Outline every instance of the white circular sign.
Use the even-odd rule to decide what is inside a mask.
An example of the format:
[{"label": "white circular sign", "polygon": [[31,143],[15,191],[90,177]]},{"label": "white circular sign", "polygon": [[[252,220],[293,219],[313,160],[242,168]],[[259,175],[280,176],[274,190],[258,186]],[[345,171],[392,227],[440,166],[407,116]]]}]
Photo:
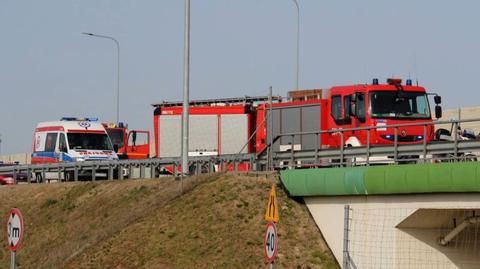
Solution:
[{"label": "white circular sign", "polygon": [[12,251],[16,251],[20,245],[21,241],[22,241],[24,225],[23,217],[18,209],[14,208],[12,208],[9,213],[9,218],[7,223],[7,227],[8,245],[10,250]]},{"label": "white circular sign", "polygon": [[276,228],[274,222],[269,222],[266,227],[266,230],[264,236],[264,253],[265,257],[268,262],[272,262],[276,256],[277,254],[278,240]]}]

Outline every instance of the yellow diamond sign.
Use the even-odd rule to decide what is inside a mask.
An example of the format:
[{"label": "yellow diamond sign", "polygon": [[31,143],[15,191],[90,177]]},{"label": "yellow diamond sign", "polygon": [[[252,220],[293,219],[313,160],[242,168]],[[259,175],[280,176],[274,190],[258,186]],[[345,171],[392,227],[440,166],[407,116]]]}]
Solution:
[{"label": "yellow diamond sign", "polygon": [[274,222],[278,222],[279,220],[278,206],[277,204],[276,197],[275,186],[273,183],[270,191],[266,208],[265,213],[265,220],[269,222],[273,221]]}]

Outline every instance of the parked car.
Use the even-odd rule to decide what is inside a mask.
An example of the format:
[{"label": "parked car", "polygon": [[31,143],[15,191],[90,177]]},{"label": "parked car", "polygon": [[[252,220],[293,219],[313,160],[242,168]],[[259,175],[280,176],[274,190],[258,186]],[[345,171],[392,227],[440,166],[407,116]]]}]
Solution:
[{"label": "parked car", "polygon": [[[19,181],[27,181],[28,177],[28,174],[26,173],[16,173],[15,177],[14,176],[13,173],[8,173],[4,174],[1,174],[0,177],[0,185],[8,185],[15,184],[15,178],[16,176],[16,180]],[[1,163],[0,161],[0,167],[7,167],[11,166],[18,165],[18,163]]]},{"label": "parked car", "polygon": [[11,185],[15,184],[14,178],[12,176],[8,175],[0,175],[0,185]]}]

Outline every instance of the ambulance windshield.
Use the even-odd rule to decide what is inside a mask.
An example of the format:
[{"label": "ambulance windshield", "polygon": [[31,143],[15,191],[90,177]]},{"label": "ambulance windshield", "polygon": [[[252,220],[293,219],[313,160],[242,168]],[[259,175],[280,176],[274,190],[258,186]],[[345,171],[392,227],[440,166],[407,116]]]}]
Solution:
[{"label": "ambulance windshield", "polygon": [[75,149],[100,150],[113,150],[111,142],[107,134],[82,133],[68,133],[67,136],[70,149],[77,150]]}]

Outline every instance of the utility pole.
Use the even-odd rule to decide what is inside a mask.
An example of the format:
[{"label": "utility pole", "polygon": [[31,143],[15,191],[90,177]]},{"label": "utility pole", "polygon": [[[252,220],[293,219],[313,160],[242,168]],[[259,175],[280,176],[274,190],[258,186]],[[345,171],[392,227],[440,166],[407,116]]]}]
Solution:
[{"label": "utility pole", "polygon": [[2,135],[0,133],[0,157],[1,155],[1,150],[2,138],[1,140]]}]

